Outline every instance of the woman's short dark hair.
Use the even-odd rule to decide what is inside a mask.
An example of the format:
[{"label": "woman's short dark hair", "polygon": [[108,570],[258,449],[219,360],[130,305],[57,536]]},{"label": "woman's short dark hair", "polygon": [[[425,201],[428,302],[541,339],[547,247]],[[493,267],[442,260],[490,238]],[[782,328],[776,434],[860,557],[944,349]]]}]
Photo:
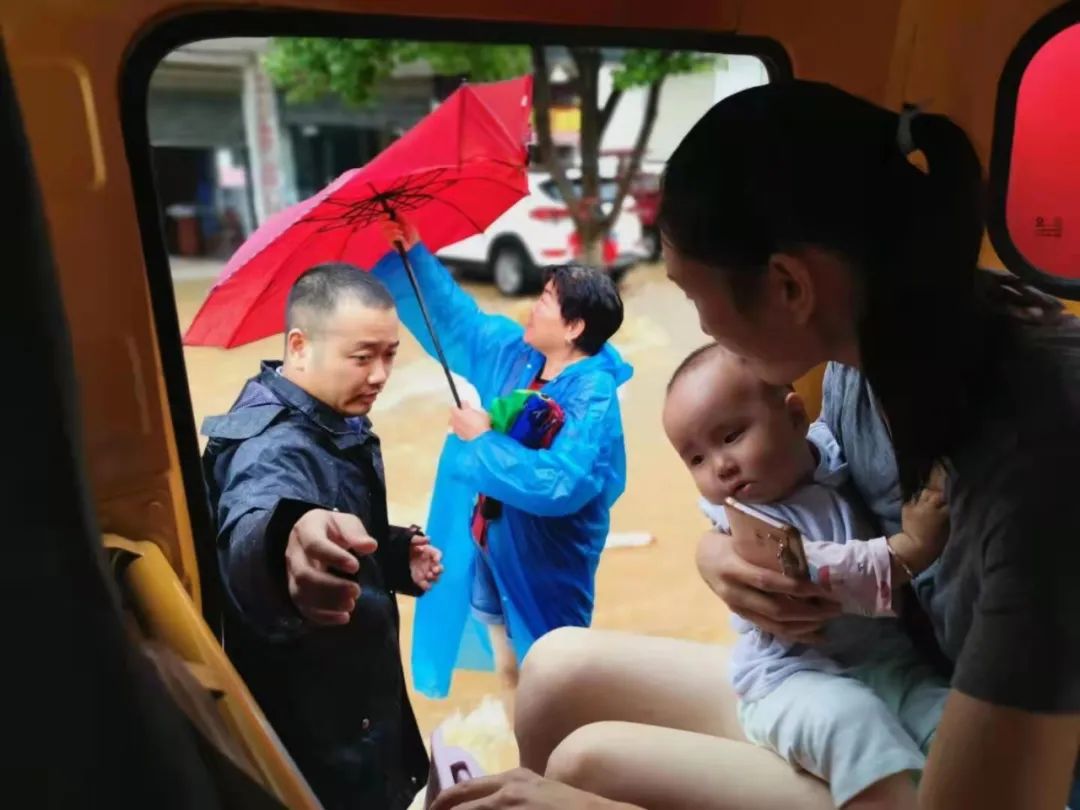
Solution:
[{"label": "woman's short dark hair", "polygon": [[[857,321],[862,370],[882,403],[892,431],[904,492],[911,493],[923,484],[933,463],[957,447],[981,402],[989,365],[1005,330],[998,316],[980,302],[977,266],[983,232],[984,197],[981,164],[965,132],[946,117],[932,114],[900,115],[826,84],[792,81],[745,90],[716,104],[691,130],[669,159],[664,176],[659,223],[663,238],[681,254],[711,266],[724,276],[738,307],[750,311],[771,255],[815,246],[842,257],[852,269],[859,299]],[[925,170],[908,159],[912,148],[924,154]]]},{"label": "woman's short dark hair", "polygon": [[545,285],[549,282],[553,283],[563,319],[569,323],[580,320],[585,325],[582,332],[575,341],[575,346],[588,355],[596,355],[620,327],[624,316],[623,304],[616,285],[607,273],[601,270],[578,264],[553,265],[545,269]]}]

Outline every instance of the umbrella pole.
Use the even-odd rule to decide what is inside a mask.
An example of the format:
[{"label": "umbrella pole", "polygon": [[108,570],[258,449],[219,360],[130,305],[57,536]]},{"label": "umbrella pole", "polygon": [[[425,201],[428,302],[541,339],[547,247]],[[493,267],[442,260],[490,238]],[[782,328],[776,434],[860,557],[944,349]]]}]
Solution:
[{"label": "umbrella pole", "polygon": [[401,259],[418,302],[420,310],[432,340],[437,357],[443,369],[455,403],[459,409],[463,406],[442,348],[441,343],[431,320],[415,274],[402,243],[398,241],[394,245]]}]

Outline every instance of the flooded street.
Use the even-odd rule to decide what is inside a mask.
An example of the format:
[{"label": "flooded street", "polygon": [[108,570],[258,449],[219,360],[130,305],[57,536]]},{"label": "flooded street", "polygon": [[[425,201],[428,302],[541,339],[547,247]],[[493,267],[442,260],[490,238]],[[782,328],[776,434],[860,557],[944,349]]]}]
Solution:
[{"label": "flooded street", "polygon": [[[634,368],[635,376],[621,391],[629,463],[628,488],[612,512],[612,533],[652,535],[653,542],[645,546],[608,548],[599,566],[595,627],[710,641],[726,641],[732,638],[725,608],[699,579],[694,564],[695,543],[707,524],[696,509],[696,493],[684,468],[666,442],[659,422],[664,388],[675,365],[690,351],[704,342],[693,307],[666,278],[660,265],[644,265],[631,272],[622,284],[627,317],[614,342]],[[438,365],[425,356],[406,332],[399,358],[387,387],[371,415],[381,439],[386,463],[391,522],[424,524],[437,460],[447,429],[448,389]],[[261,359],[281,359],[282,337],[276,337],[231,350],[187,348],[185,356],[197,425],[205,416],[226,411],[246,379],[256,373]],[[457,672],[449,700],[433,701],[414,695],[414,706],[425,737],[449,715],[473,711],[498,690],[494,674]],[[189,324],[221,265],[210,262],[174,262],[175,293],[182,329]],[[484,766],[491,768],[517,765],[506,726],[470,738]],[[524,320],[530,301],[503,299],[489,284],[465,284],[486,310]],[[401,597],[403,659],[407,668],[410,658],[413,600]]]}]

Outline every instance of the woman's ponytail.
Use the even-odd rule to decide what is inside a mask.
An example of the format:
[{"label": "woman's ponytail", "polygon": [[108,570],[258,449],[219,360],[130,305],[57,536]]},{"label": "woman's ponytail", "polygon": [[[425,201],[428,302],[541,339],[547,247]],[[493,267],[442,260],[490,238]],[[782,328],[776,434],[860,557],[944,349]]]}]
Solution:
[{"label": "woman's ponytail", "polygon": [[[896,187],[905,189],[900,203],[909,210],[893,212],[893,220],[906,231],[889,241],[906,249],[894,254],[890,277],[878,280],[863,328],[864,371],[889,416],[904,495],[910,496],[923,486],[934,463],[945,458],[962,442],[985,393],[996,340],[976,290],[977,267],[984,229],[985,190],[981,164],[969,137],[946,116],[908,111],[899,116],[897,148],[902,159]],[[921,152],[926,166],[917,168],[915,156],[904,152]],[[910,311],[896,304],[904,300]],[[917,310],[917,320],[909,317]]]},{"label": "woman's ponytail", "polygon": [[923,240],[932,243],[928,247],[932,266],[945,277],[938,280],[945,281],[954,275],[961,286],[960,293],[970,298],[970,284],[976,269],[984,232],[985,212],[985,188],[981,163],[972,143],[964,131],[948,117],[935,114],[916,114],[911,122],[912,145],[925,155],[928,170],[924,186],[925,216],[921,217],[920,228]]}]

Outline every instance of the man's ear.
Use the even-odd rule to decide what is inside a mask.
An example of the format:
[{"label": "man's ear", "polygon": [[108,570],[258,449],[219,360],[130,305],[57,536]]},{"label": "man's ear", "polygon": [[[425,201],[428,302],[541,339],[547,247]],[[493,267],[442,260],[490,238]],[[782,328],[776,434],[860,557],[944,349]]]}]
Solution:
[{"label": "man's ear", "polygon": [[286,334],[286,360],[291,367],[297,370],[304,370],[309,356],[310,343],[302,330],[298,328],[293,328]]},{"label": "man's ear", "polygon": [[784,397],[784,407],[794,427],[797,431],[805,433],[809,426],[809,420],[805,404],[802,398],[798,393],[791,391]]},{"label": "man's ear", "polygon": [[787,311],[792,322],[800,326],[805,326],[813,316],[816,300],[816,293],[813,274],[806,259],[797,253],[779,252],[771,255],[768,262],[769,292],[774,301]]}]

